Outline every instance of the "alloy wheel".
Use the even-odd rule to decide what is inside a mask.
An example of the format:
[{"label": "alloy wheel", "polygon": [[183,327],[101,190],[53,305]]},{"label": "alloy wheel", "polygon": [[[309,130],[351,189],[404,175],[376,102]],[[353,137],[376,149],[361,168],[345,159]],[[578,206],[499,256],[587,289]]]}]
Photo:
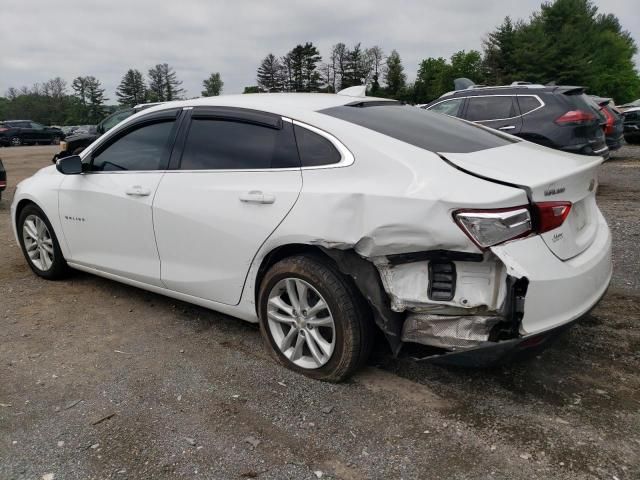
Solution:
[{"label": "alloy wheel", "polygon": [[29,215],[25,220],[23,224],[23,239],[25,248],[29,258],[33,265],[42,271],[46,271],[50,269],[54,261],[54,249],[53,240],[45,222],[38,215]]},{"label": "alloy wheel", "polygon": [[281,280],[274,286],[269,294],[267,310],[267,319],[269,331],[277,347],[284,356],[290,361],[301,368],[314,369],[320,368],[330,360],[335,348],[336,340],[336,329],[334,319],[327,302],[318,291],[310,284],[298,278],[286,278]]}]

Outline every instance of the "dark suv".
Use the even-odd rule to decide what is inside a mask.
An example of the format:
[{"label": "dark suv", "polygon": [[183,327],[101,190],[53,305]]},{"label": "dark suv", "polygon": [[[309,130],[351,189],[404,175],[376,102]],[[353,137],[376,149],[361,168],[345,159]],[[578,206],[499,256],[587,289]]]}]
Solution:
[{"label": "dark suv", "polygon": [[516,82],[508,86],[485,87],[473,86],[447,93],[422,108],[458,117],[506,132],[532,142],[556,149],[579,154],[608,156],[609,150],[605,141],[605,134],[603,128],[606,124],[606,119],[595,104],[585,94],[584,87],[560,86],[546,86]]},{"label": "dark suv", "polygon": [[132,108],[117,111],[103,119],[96,127],[94,132],[86,132],[75,134],[70,134],[65,141],[61,143],[62,150],[52,158],[54,162],[58,159],[71,155],[77,155],[94,141],[106,132],[125,119],[136,113],[159,103],[148,103],[136,105]]},{"label": "dark suv", "polygon": [[15,146],[44,143],[51,144],[58,144],[65,136],[62,130],[58,128],[45,126],[30,120],[8,120],[0,122],[0,145],[11,146]]}]

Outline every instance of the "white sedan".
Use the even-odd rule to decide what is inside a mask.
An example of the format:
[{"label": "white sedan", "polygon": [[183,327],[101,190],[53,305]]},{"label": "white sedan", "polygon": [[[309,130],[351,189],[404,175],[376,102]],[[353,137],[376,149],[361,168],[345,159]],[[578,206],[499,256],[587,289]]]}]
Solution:
[{"label": "white sedan", "polygon": [[258,323],[269,350],[285,366],[314,378],[340,382],[367,360],[376,330],[382,331],[395,355],[408,343],[430,346],[432,359],[479,364],[543,342],[553,333],[585,314],[605,292],[611,277],[611,236],[595,200],[599,159],[562,153],[456,119],[381,99],[327,94],[257,94],[206,98],[162,104],[129,117],[78,155],[64,158],[19,184],[10,210],[17,239],[32,270],[42,277],[55,280],[75,268]]}]

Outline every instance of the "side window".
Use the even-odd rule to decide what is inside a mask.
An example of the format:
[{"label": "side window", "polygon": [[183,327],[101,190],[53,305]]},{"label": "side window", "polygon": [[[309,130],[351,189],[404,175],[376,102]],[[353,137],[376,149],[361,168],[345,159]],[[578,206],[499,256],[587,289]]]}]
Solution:
[{"label": "side window", "polygon": [[530,112],[536,109],[541,106],[540,102],[536,97],[530,96],[518,96],[518,102],[522,116],[523,115]]},{"label": "side window", "polygon": [[175,122],[172,120],[143,125],[118,138],[93,156],[91,171],[136,171],[157,170],[161,168],[162,161],[165,154],[170,135]]},{"label": "side window", "polygon": [[509,118],[517,116],[513,96],[488,96],[486,97],[468,97],[468,102],[466,118],[471,121],[486,121]]},{"label": "side window", "polygon": [[465,98],[457,98],[455,99],[447,100],[437,104],[427,109],[434,112],[446,114],[452,116],[458,116],[459,111],[462,104]]},{"label": "side window", "polygon": [[341,159],[341,155],[332,143],[326,138],[306,128],[294,125],[296,140],[300,156],[302,167],[321,166],[339,163]]},{"label": "side window", "polygon": [[116,113],[109,117],[105,119],[102,123],[102,131],[105,132],[109,130],[119,123],[133,114],[133,110],[124,110],[126,111]]},{"label": "side window", "polygon": [[30,122],[30,127],[36,130],[43,130],[44,128],[44,126],[40,124],[34,122]]},{"label": "side window", "polygon": [[299,167],[299,161],[291,124],[285,122],[282,129],[273,128],[261,125],[239,121],[209,118],[193,118],[189,130],[182,156],[180,169],[184,170],[243,169],[259,169]]}]

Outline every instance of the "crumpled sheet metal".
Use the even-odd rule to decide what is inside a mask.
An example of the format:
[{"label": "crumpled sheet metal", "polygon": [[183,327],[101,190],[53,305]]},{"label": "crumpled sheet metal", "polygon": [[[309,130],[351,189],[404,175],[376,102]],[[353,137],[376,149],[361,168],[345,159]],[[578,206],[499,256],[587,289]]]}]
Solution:
[{"label": "crumpled sheet metal", "polygon": [[475,347],[488,341],[491,328],[504,318],[497,316],[458,316],[423,314],[409,314],[403,326],[401,341],[410,342],[453,350],[457,350]]}]

